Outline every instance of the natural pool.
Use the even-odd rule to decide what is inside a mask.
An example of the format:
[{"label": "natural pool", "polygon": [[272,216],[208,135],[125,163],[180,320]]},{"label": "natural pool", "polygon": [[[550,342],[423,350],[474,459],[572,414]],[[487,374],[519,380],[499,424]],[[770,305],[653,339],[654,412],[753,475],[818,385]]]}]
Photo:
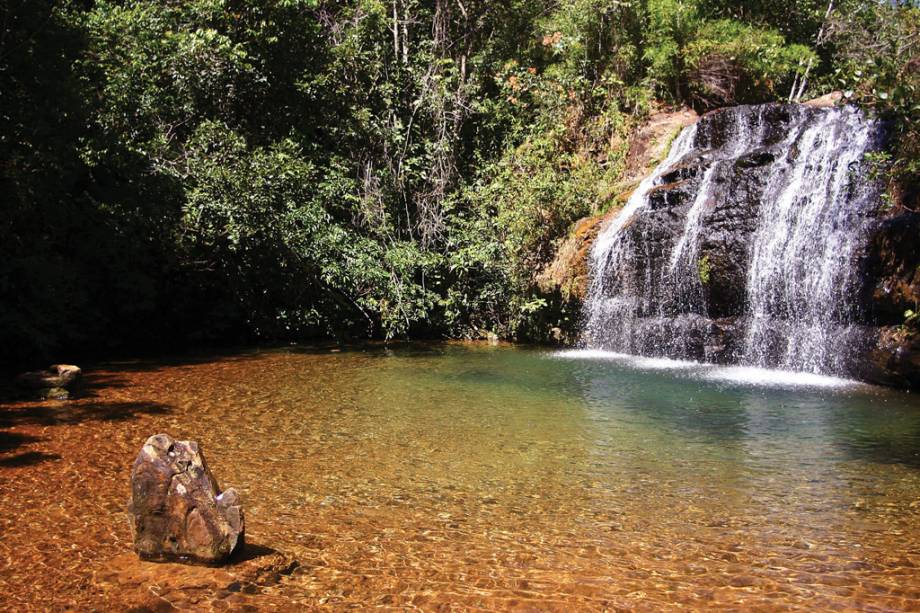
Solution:
[{"label": "natural pool", "polygon": [[[70,402],[6,403],[0,410],[0,606],[11,609],[40,608],[110,609],[147,599],[182,607],[251,610],[380,605],[398,608],[648,609],[683,608],[920,610],[920,398],[901,392],[807,375],[789,379],[774,373],[593,353],[459,344],[415,345],[345,351],[316,348],[273,349],[184,361],[113,363],[92,368],[84,397]],[[242,492],[254,558],[219,572],[136,562],[124,509],[130,466],[146,436],[160,431],[200,441],[217,478]],[[251,567],[275,554],[297,562],[270,581],[252,576]]]}]

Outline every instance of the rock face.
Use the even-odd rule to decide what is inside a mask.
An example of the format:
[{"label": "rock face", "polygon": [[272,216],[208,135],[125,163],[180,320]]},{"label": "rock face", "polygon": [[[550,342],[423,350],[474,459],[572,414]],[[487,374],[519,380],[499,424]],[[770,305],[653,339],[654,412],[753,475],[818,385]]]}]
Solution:
[{"label": "rock face", "polygon": [[842,103],[844,96],[843,92],[839,91],[834,91],[830,93],[807,101],[803,103],[806,106],[818,108],[830,108]]},{"label": "rock face", "polygon": [[905,315],[908,310],[919,311],[920,297],[920,213],[899,205],[883,212],[874,226],[868,246],[864,293],[861,299],[874,327],[869,328],[867,359],[861,363],[860,377],[866,380],[894,386],[920,389],[920,329],[917,324],[905,325]]},{"label": "rock face", "polygon": [[920,311],[920,234],[920,214],[899,205],[882,212],[873,229],[868,249],[868,264],[866,274],[866,290],[871,293],[863,297],[863,301],[870,306],[873,320],[884,325],[901,324],[904,320],[904,314],[906,310]]},{"label": "rock face", "polygon": [[652,114],[644,124],[631,136],[627,155],[626,182],[634,182],[640,180],[652,170],[652,166],[665,157],[672,140],[682,129],[697,122],[700,116],[690,108],[682,108],[671,112],[663,111]]},{"label": "rock face", "polygon": [[221,492],[205,461],[197,443],[190,441],[176,441],[166,434],[158,434],[147,439],[134,464],[131,476],[132,497],[128,508],[135,536],[135,549],[142,559],[158,561],[181,561],[216,565],[226,560],[244,544],[244,518],[238,493],[231,488]]},{"label": "rock face", "polygon": [[880,187],[868,180],[863,154],[882,145],[881,128],[848,107],[832,107],[839,97],[809,105],[773,104],[728,108],[706,114],[675,141],[667,159],[639,186],[620,214],[608,219],[591,247],[591,273],[584,340],[591,346],[631,353],[804,370],[857,377],[886,384],[918,385],[917,334],[903,328],[905,309],[916,309],[920,293],[920,215],[904,209],[884,207]]},{"label": "rock face", "polygon": [[559,291],[564,298],[583,299],[589,282],[588,253],[604,221],[604,215],[580,219],[572,232],[559,247],[555,258],[536,278],[538,286],[544,293]]},{"label": "rock face", "polygon": [[886,326],[878,329],[877,333],[873,334],[866,360],[861,363],[860,376],[866,380],[892,386],[920,389],[920,332],[900,326]]},{"label": "rock face", "polygon": [[[541,291],[546,295],[558,295],[564,303],[574,304],[578,310],[587,292],[589,281],[588,263],[591,246],[601,228],[619,212],[619,206],[606,213],[584,218],[577,222],[570,233],[561,243],[552,262],[537,274],[535,280]],[[677,110],[656,112],[630,136],[626,168],[622,179],[613,191],[618,194],[617,201],[625,201],[638,182],[666,155],[672,139],[684,128],[696,122],[700,118],[696,112],[688,108],[682,108]]]}]

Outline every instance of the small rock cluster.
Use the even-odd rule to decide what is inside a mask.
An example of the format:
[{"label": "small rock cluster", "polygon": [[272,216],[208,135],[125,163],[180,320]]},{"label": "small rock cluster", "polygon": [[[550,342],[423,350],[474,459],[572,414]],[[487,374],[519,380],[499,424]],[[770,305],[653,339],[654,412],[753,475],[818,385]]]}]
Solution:
[{"label": "small rock cluster", "polygon": [[82,375],[82,371],[78,366],[65,364],[53,364],[47,370],[26,372],[19,375],[16,380],[21,387],[36,390],[42,398],[65,399],[70,396],[70,389],[75,385]]},{"label": "small rock cluster", "polygon": [[145,560],[217,564],[225,561],[236,551],[242,548],[244,541],[244,520],[240,499],[236,491],[230,488],[221,492],[215,479],[208,468],[198,444],[192,441],[177,441],[166,434],[158,434],[147,439],[134,464],[131,476],[131,497],[129,512],[135,535],[135,551]]}]

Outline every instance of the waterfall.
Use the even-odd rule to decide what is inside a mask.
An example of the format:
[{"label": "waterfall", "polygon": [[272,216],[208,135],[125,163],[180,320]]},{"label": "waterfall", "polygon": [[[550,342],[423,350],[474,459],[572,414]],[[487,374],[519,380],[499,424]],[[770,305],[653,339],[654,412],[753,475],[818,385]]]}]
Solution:
[{"label": "waterfall", "polygon": [[846,374],[858,348],[866,316],[860,305],[862,260],[870,223],[879,203],[879,185],[867,179],[865,153],[879,148],[883,129],[853,108],[816,109],[799,105],[772,104],[736,107],[711,113],[679,134],[668,155],[636,189],[622,210],[601,231],[590,255],[591,278],[585,312],[584,342],[589,346],[625,353],[754,365],[829,374]]},{"label": "waterfall", "polygon": [[598,237],[592,248],[592,257],[595,262],[598,258],[614,252],[619,232],[637,210],[647,204],[646,194],[655,185],[661,183],[661,176],[674,165],[676,161],[682,159],[693,147],[697,126],[694,124],[682,130],[672,144],[666,157],[656,168],[651,175],[643,179],[620,212],[610,223]]}]

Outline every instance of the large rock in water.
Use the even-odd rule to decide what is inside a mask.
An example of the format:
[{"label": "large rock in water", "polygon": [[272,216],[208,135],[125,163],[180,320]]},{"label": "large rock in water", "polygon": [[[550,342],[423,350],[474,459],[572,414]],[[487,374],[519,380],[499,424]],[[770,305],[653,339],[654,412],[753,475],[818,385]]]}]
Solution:
[{"label": "large rock in water", "polygon": [[161,561],[178,561],[209,564],[216,564],[226,560],[244,544],[244,518],[238,494],[231,488],[221,492],[216,481],[208,468],[198,444],[192,441],[176,441],[165,433],[149,437],[141,450],[133,466],[131,478],[132,498],[128,508],[135,535],[135,549],[142,559]]}]

